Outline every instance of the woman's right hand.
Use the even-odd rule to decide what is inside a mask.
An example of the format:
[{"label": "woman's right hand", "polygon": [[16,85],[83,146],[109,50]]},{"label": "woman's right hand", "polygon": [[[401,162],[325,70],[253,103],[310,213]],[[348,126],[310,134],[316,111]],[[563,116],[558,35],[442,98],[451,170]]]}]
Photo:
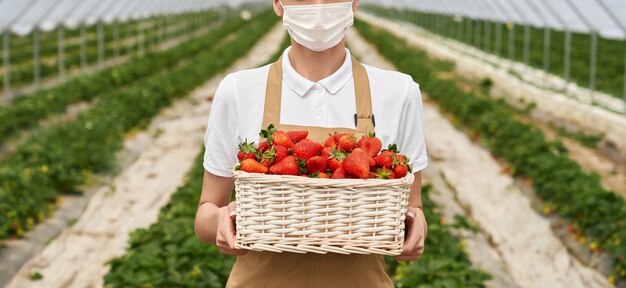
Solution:
[{"label": "woman's right hand", "polygon": [[219,249],[221,253],[228,255],[233,255],[238,256],[245,255],[248,251],[244,249],[239,249],[235,248],[235,240],[236,230],[235,226],[236,212],[236,202],[234,201],[229,203],[229,205],[219,208],[218,213],[218,221],[217,230],[216,245]]}]

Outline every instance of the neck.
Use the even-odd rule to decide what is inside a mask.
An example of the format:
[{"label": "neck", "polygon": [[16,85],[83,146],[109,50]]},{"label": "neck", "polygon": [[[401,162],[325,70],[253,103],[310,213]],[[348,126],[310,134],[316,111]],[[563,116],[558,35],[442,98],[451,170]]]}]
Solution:
[{"label": "neck", "polygon": [[288,56],[292,66],[298,73],[310,81],[317,82],[329,76],[339,69],[343,63],[346,56],[344,40],[334,47],[324,51],[318,52],[312,51],[292,40],[292,45]]}]

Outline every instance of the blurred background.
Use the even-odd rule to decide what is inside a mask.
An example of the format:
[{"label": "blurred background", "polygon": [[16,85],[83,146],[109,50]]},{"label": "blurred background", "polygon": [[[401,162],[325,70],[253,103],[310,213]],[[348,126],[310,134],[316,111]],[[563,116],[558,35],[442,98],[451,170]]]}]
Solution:
[{"label": "blurred background", "polygon": [[[0,122],[0,287],[224,287],[235,258],[223,255],[214,247],[200,243],[192,228],[202,182],[203,138],[214,92],[220,80],[228,73],[273,63],[291,41],[268,1],[170,0],[0,0],[1,67]],[[363,63],[408,74],[420,85],[424,107],[424,129],[430,165],[422,171],[424,210],[430,227],[425,253],[419,261],[397,262],[387,256],[386,269],[398,287],[626,287],[626,10],[626,2],[619,0],[362,0],[346,39],[347,48]]]}]

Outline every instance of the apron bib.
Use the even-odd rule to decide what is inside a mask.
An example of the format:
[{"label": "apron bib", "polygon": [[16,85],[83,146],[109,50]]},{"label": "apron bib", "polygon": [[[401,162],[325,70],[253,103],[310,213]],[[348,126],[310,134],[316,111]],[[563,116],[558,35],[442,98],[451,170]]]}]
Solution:
[{"label": "apron bib", "polygon": [[[280,253],[249,251],[245,256],[238,256],[230,274],[226,287],[231,288],[249,287],[258,288],[315,288],[319,287],[330,288],[348,287],[381,288],[393,287],[393,283],[385,271],[385,263],[382,255],[370,255],[354,254],[346,255],[334,253],[321,254],[311,253],[302,254],[287,252]],[[369,82],[365,68],[352,56],[352,66],[356,100],[355,129],[345,128],[327,128],[280,124],[280,113],[282,89],[282,57],[270,66],[267,84],[262,128],[274,123],[276,130],[309,130],[308,139],[322,143],[332,133],[354,133],[358,137],[374,130],[375,120],[373,116]]]}]

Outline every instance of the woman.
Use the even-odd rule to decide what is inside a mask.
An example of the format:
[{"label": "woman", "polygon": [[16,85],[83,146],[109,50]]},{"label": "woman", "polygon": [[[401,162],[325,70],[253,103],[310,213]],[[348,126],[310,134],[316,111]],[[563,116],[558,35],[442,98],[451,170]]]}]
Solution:
[{"label": "woman", "polygon": [[217,245],[222,253],[238,256],[226,287],[393,287],[392,281],[385,272],[384,259],[381,255],[302,254],[247,251],[235,248],[235,203],[230,201],[234,183],[231,170],[237,163],[236,146],[245,139],[259,143],[259,131],[272,122],[279,130],[311,130],[310,138],[318,141],[330,131],[351,131],[362,132],[374,130],[385,146],[396,143],[400,152],[410,157],[416,179],[411,188],[406,223],[406,237],[401,255],[394,257],[400,261],[418,260],[423,252],[427,229],[421,202],[421,170],[428,165],[423,132],[423,110],[419,86],[407,75],[360,64],[351,56],[344,39],[347,30],[353,23],[353,13],[358,7],[358,1],[332,0],[273,0],[273,7],[291,36],[291,44],[276,63],[259,68],[231,73],[222,80],[216,92],[205,137],[204,180],[195,225],[197,235],[204,242]]}]

